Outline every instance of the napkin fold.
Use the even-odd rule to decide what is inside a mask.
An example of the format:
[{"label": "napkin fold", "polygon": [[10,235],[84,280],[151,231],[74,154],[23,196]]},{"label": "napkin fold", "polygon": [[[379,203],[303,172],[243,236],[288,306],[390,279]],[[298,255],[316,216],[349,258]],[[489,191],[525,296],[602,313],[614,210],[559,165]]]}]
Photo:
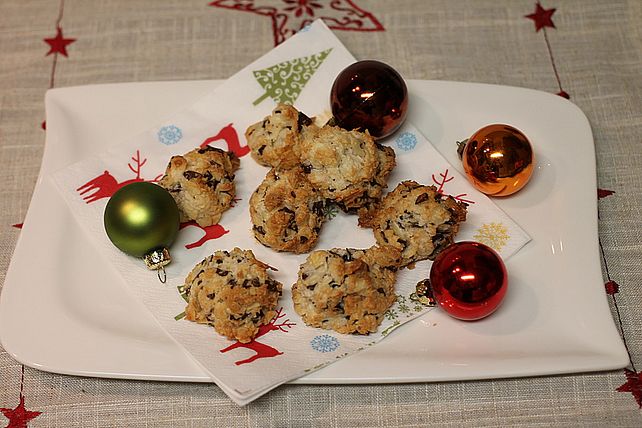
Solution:
[{"label": "napkin fold", "polygon": [[[295,282],[299,266],[307,256],[274,252],[258,243],[252,236],[248,207],[250,196],[269,171],[251,159],[243,134],[246,128],[269,114],[277,102],[289,102],[310,116],[329,114],[329,92],[336,75],[355,60],[323,22],[318,20],[240,71],[190,107],[173,115],[170,119],[94,157],[86,159],[55,173],[52,178],[76,218],[105,257],[118,271],[129,286],[132,298],[140,299],[166,332],[194,358],[229,397],[242,406],[283,383],[319,369],[339,359],[374,345],[396,328],[431,310],[409,299],[417,282],[429,276],[430,262],[419,262],[414,270],[404,269],[398,275],[396,301],[377,332],[367,336],[345,335],[306,326],[293,309],[290,287]],[[167,268],[167,283],[163,285],[141,260],[126,255],[115,248],[107,237],[103,227],[103,212],[109,197],[124,184],[135,181],[156,181],[162,175],[171,156],[185,153],[201,145],[210,145],[233,151],[241,158],[241,169],[236,173],[237,204],[223,214],[220,224],[204,228],[191,224],[184,225],[171,249],[173,261]],[[213,328],[181,319],[186,305],[178,289],[194,265],[215,251],[235,248],[252,249],[257,259],[280,269],[272,276],[285,285],[276,316],[250,344],[232,342],[217,334]],[[407,123],[386,142],[396,150],[397,165],[389,179],[389,190],[406,178],[435,187],[469,204],[468,218],[455,239],[484,242],[497,250],[505,260],[530,240],[527,234],[489,199],[474,189],[411,124]],[[324,226],[316,249],[345,248],[367,248],[375,244],[372,230],[358,228],[355,216],[332,211],[330,220]]]}]

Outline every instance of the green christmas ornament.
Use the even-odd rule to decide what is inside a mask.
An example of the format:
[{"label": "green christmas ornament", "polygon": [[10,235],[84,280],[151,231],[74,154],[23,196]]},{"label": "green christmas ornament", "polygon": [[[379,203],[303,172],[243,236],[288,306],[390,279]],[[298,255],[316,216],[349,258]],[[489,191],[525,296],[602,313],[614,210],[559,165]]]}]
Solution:
[{"label": "green christmas ornament", "polygon": [[174,241],[178,233],[180,223],[178,206],[170,194],[160,186],[147,182],[136,182],[125,186],[115,192],[108,202],[104,214],[104,225],[106,233],[114,245],[122,251],[130,255],[143,258],[148,268],[159,271],[159,279],[164,282],[160,275],[160,271],[164,272],[164,268],[171,260],[168,249]]}]

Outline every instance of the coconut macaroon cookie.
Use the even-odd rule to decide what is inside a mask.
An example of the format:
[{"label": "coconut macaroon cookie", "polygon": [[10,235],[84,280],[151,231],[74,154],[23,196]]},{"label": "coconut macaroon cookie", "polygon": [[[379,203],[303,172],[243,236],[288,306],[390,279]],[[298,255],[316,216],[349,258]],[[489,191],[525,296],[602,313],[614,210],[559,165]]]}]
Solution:
[{"label": "coconut macaroon cookie", "polygon": [[302,167],[312,185],[321,192],[324,197],[335,201],[347,209],[358,208],[359,199],[367,192],[368,185],[374,178],[378,163],[377,148],[371,136],[357,131],[347,131],[337,127],[325,126],[321,128],[308,129],[300,144],[301,162]]},{"label": "coconut macaroon cookie", "polygon": [[378,245],[390,245],[401,251],[403,266],[425,259],[434,259],[441,250],[453,243],[454,237],[459,229],[459,224],[466,219],[467,205],[454,199],[453,197],[441,195],[434,186],[425,186],[412,181],[403,181],[394,190],[386,195],[378,206],[372,212],[370,217],[362,219],[362,225],[372,228]]},{"label": "coconut macaroon cookie", "polygon": [[240,162],[234,153],[207,146],[203,148],[193,150],[182,156],[173,156],[159,184],[169,192],[177,203],[179,209],[181,222],[194,220],[202,227],[210,226],[219,222],[223,212],[230,207],[235,196],[234,173],[240,167]]},{"label": "coconut macaroon cookie", "polygon": [[313,188],[299,167],[286,170],[272,169],[250,198],[249,207],[251,220],[253,224],[253,232],[256,239],[264,245],[278,251],[287,251],[295,253],[309,252],[316,245],[321,227],[325,220],[325,199]]},{"label": "coconut macaroon cookie", "polygon": [[267,272],[269,266],[257,260],[252,251],[235,248],[231,251],[218,251],[197,264],[185,279],[184,287],[188,300],[186,311],[186,319],[192,321],[213,326],[218,333],[230,339],[245,343],[250,342],[256,335],[260,326],[268,324],[275,315],[275,311],[282,289],[282,284],[271,278]]},{"label": "coconut macaroon cookie", "polygon": [[387,180],[390,174],[396,165],[396,156],[394,151],[391,147],[385,146],[375,143],[377,150],[377,163],[373,179],[369,181],[363,194],[351,202],[353,208],[348,211],[356,211],[360,219],[368,217],[371,210],[380,202],[384,189],[387,188]]},{"label": "coconut macaroon cookie", "polygon": [[391,247],[373,247],[367,250],[347,249],[320,250],[312,252],[300,267],[297,281],[292,288],[292,296],[295,310],[309,326],[335,330],[340,333],[368,334],[376,331],[383,319],[384,314],[396,299],[394,288],[397,267],[400,261],[399,252]]},{"label": "coconut macaroon cookie", "polygon": [[253,158],[261,165],[275,167],[279,166],[288,168],[298,163],[298,153],[296,149],[304,129],[313,123],[311,119],[289,104],[279,104],[264,120],[250,126],[244,133]]}]

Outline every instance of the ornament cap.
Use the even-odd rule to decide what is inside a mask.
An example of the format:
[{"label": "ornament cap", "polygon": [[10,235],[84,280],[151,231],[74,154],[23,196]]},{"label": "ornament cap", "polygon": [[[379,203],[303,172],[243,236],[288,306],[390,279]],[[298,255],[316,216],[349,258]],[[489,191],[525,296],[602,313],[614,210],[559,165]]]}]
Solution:
[{"label": "ornament cap", "polygon": [[437,305],[437,302],[434,296],[432,288],[429,279],[425,279],[420,281],[416,284],[416,291],[410,295],[410,299],[428,307],[433,307]]},{"label": "ornament cap", "polygon": [[463,157],[463,153],[465,149],[468,139],[464,139],[464,140],[456,142],[457,146],[457,151],[460,161]]},{"label": "ornament cap", "polygon": [[339,126],[336,117],[332,116],[326,123],[324,126],[329,126],[333,127],[335,126]]},{"label": "ornament cap", "polygon": [[148,269],[153,270],[158,270],[162,268],[171,262],[171,257],[168,248],[157,248],[144,255],[143,259]]}]

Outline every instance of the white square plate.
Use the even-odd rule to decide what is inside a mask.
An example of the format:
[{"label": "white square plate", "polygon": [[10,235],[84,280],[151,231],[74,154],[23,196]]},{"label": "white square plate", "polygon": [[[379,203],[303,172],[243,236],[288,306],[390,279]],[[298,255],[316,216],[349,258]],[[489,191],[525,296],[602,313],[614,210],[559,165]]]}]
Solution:
[{"label": "white square plate", "polygon": [[[461,171],[454,144],[489,123],[508,123],[524,131],[534,145],[537,159],[535,175],[527,187],[512,197],[494,200],[533,237],[532,241],[508,261],[509,291],[502,307],[489,318],[471,323],[456,321],[437,309],[392,333],[382,343],[300,379],[295,383],[371,383],[460,380],[541,375],[615,369],[628,365],[628,357],[611,316],[604,289],[598,252],[595,158],[592,134],[586,117],[575,105],[560,97],[527,89],[477,84],[436,81],[409,81],[411,99],[409,120]],[[47,137],[41,172],[7,276],[0,302],[0,337],[3,346],[16,360],[37,369],[66,374],[135,379],[208,382],[210,378],[160,327],[140,302],[129,299],[125,284],[115,270],[105,263],[86,237],[49,179],[50,174],[155,125],[217,86],[219,81],[189,81],[103,85],[55,89],[47,93]]]}]

